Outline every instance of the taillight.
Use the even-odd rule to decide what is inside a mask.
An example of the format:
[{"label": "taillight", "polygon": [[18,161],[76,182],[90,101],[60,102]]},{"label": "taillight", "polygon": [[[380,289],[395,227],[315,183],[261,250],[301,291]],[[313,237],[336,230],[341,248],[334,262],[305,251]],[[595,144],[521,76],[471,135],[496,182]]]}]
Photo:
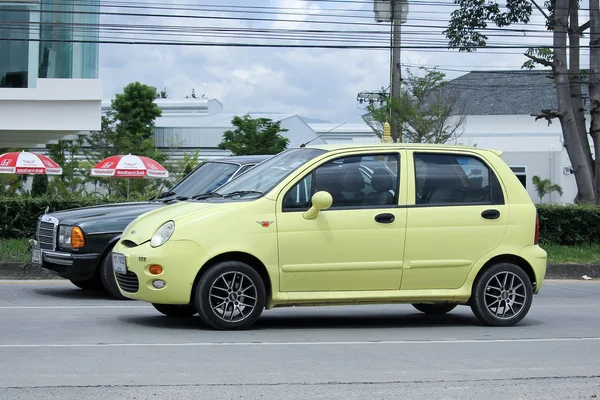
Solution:
[{"label": "taillight", "polygon": [[539,216],[536,210],[536,219],[535,228],[534,243],[535,245],[539,244]]}]

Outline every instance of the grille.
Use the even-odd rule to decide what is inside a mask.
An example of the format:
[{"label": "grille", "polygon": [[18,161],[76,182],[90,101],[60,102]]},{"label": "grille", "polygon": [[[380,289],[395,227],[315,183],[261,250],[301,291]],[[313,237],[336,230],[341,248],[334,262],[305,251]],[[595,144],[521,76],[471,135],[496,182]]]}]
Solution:
[{"label": "grille", "polygon": [[37,238],[41,249],[46,250],[55,250],[56,236],[56,231],[57,227],[54,223],[50,222],[40,221],[38,227]]},{"label": "grille", "polygon": [[131,293],[136,293],[139,288],[139,283],[138,278],[136,274],[130,271],[125,274],[115,273],[118,283],[121,289],[126,292]]}]

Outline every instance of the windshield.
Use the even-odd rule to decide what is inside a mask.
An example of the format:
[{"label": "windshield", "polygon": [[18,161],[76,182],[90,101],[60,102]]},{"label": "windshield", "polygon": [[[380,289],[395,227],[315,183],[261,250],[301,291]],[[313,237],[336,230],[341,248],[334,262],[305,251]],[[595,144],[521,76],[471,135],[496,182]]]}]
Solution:
[{"label": "windshield", "polygon": [[212,191],[216,189],[228,181],[233,174],[241,167],[237,164],[220,162],[211,162],[209,161],[202,164],[195,170],[188,175],[168,192],[158,197],[158,199],[166,199],[174,197],[185,197],[190,198],[194,196]]},{"label": "windshield", "polygon": [[287,176],[293,171],[315,157],[324,153],[324,150],[303,148],[293,149],[282,152],[271,158],[259,164],[242,175],[223,186],[218,190],[218,194],[225,195],[236,193],[253,197],[257,197],[267,192]]}]

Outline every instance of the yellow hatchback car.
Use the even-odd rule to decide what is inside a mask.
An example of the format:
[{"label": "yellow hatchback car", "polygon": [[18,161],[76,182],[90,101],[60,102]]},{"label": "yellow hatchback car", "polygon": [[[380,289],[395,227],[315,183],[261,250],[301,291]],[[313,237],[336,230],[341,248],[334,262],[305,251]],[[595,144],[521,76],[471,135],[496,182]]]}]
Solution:
[{"label": "yellow hatchback car", "polygon": [[289,149],[267,160],[215,191],[141,215],[127,227],[112,254],[113,269],[122,295],[154,304],[158,311],[169,316],[191,316],[197,313],[210,326],[217,329],[245,329],[251,327],[265,309],[290,306],[408,303],[426,314],[445,314],[459,305],[469,305],[474,313],[485,325],[512,326],[524,318],[545,277],[547,254],[538,244],[538,221],[536,209],[524,187],[496,151],[445,145],[380,144],[339,146],[327,145]]}]

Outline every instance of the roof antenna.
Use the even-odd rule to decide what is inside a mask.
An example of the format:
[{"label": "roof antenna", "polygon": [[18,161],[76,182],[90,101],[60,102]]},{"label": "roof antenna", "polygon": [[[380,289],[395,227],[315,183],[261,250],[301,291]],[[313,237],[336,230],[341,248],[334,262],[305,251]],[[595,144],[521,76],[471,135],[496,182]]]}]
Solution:
[{"label": "roof antenna", "polygon": [[307,142],[300,145],[299,147],[302,148],[306,147],[306,145],[313,141],[330,132],[345,124],[347,122],[343,122],[343,123],[333,128],[328,131],[324,132]]}]

